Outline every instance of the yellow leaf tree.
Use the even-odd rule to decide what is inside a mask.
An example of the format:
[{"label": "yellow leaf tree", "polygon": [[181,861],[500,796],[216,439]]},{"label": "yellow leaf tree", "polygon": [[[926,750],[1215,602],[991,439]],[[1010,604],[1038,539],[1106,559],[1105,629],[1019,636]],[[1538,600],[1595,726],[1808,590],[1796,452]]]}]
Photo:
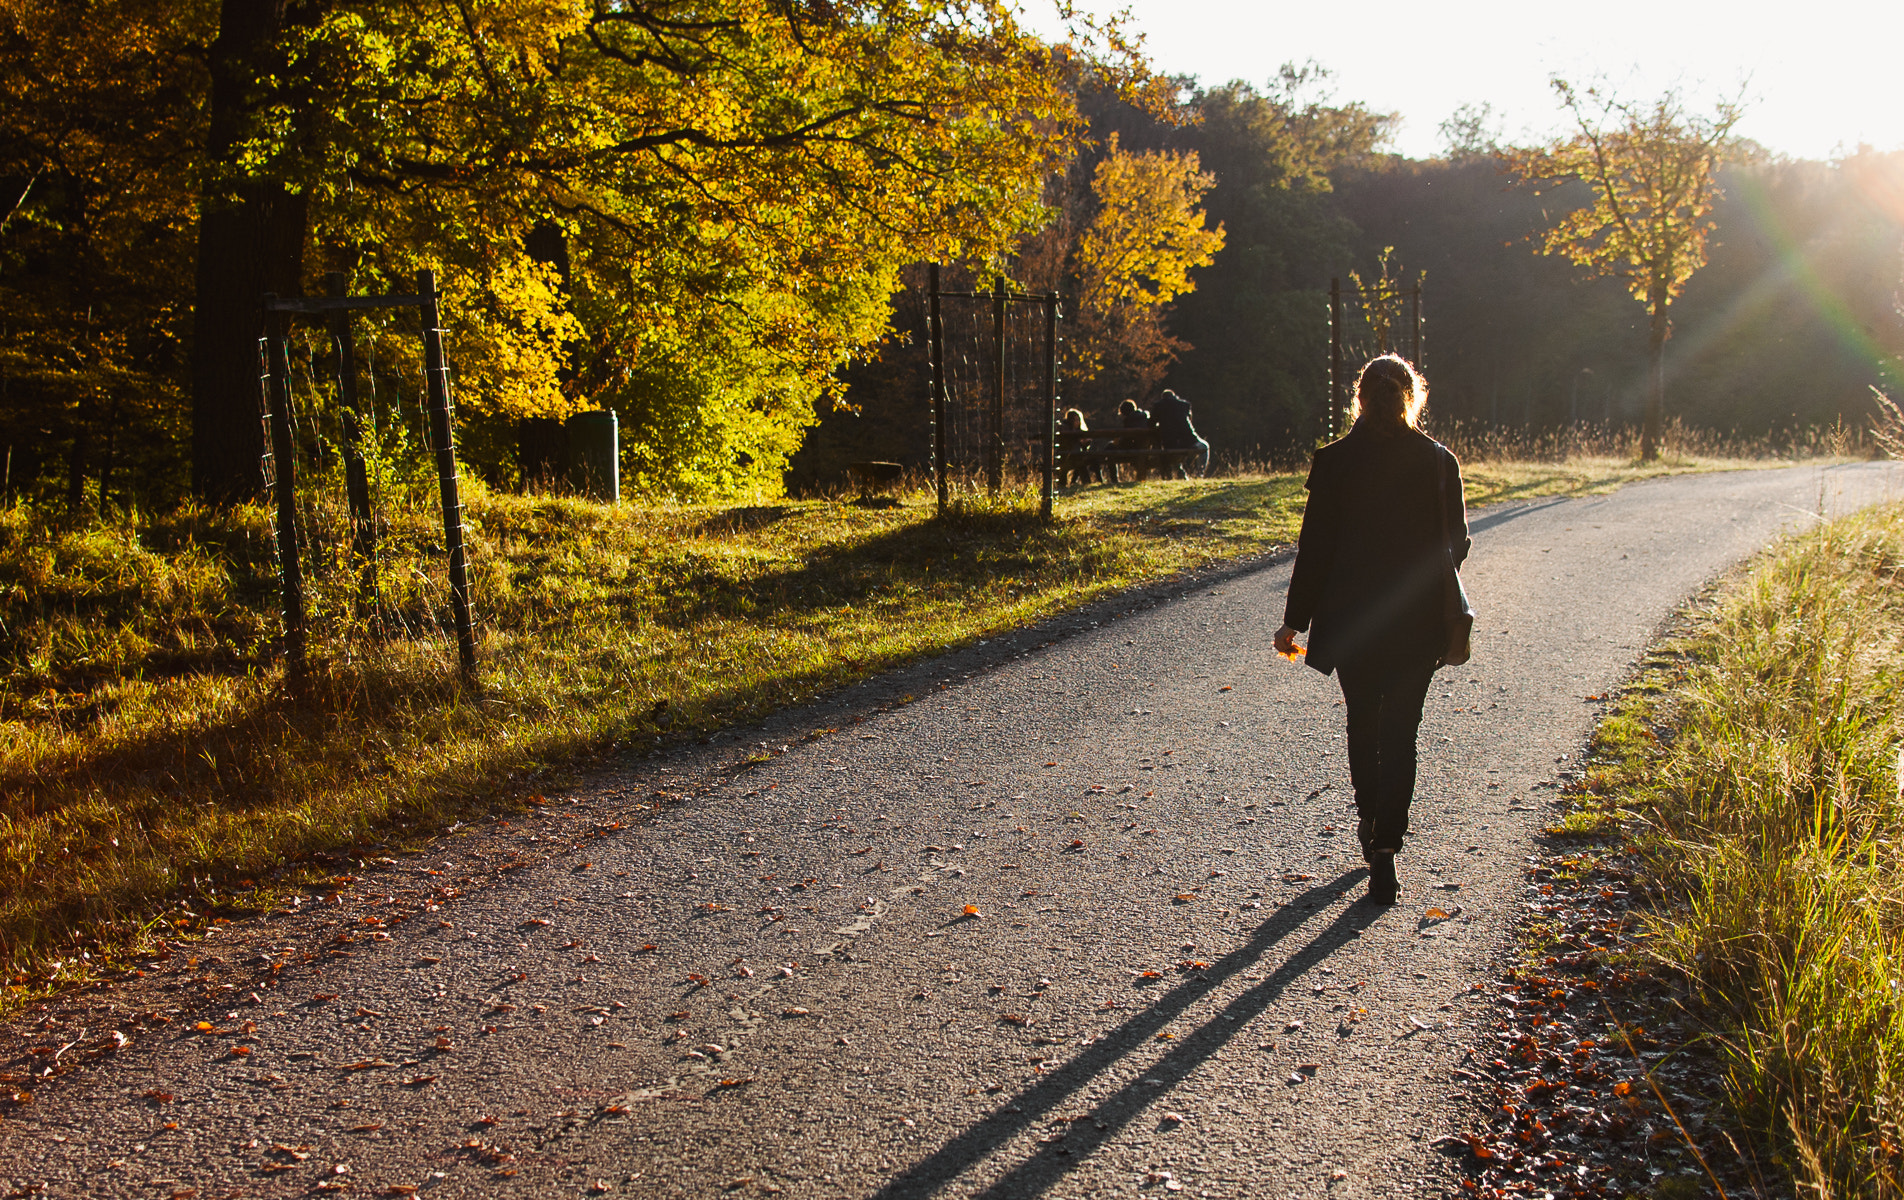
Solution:
[{"label": "yellow leaf tree", "polygon": [[256,488],[256,296],[306,286],[317,269],[348,270],[359,289],[398,288],[416,265],[442,268],[469,411],[504,417],[613,405],[623,413],[630,483],[658,495],[733,495],[777,488],[778,472],[846,356],[879,341],[902,264],[925,259],[996,259],[1043,217],[1041,182],[1072,151],[1078,120],[1059,53],[1028,31],[1005,0],[465,0],[423,7],[399,0],[219,0],[201,217],[194,353],[195,478],[201,495],[226,498]]},{"label": "yellow leaf tree", "polygon": [[1163,315],[1172,301],[1194,289],[1190,271],[1210,264],[1225,242],[1223,227],[1206,228],[1201,199],[1215,183],[1214,176],[1201,170],[1195,152],[1132,152],[1122,148],[1114,132],[1093,175],[1090,194],[1096,209],[1078,236],[1073,269],[1079,306],[1071,348],[1071,373],[1088,381],[1110,366],[1120,366],[1138,391],[1153,386],[1182,345],[1164,330]]},{"label": "yellow leaf tree", "polygon": [[1714,205],[1720,193],[1715,172],[1731,131],[1743,112],[1736,102],[1720,102],[1711,117],[1688,114],[1677,92],[1670,91],[1650,103],[1629,102],[1595,87],[1580,91],[1558,77],[1552,83],[1575,124],[1575,132],[1546,146],[1511,152],[1510,169],[1523,180],[1545,187],[1576,181],[1589,189],[1589,202],[1565,214],[1542,238],[1543,251],[1563,256],[1596,276],[1620,278],[1648,309],[1651,371],[1642,431],[1642,456],[1649,461],[1658,457],[1664,401],[1664,348],[1671,331],[1669,306],[1705,261]]}]

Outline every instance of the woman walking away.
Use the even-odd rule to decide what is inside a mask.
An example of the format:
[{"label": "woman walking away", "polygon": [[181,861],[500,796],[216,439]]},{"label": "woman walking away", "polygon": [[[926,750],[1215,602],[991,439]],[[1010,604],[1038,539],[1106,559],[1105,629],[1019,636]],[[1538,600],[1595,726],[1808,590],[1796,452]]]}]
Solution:
[{"label": "woman walking away", "polygon": [[1368,363],[1357,382],[1350,433],[1315,452],[1307,487],[1309,491],[1283,624],[1274,637],[1278,652],[1294,657],[1298,632],[1311,631],[1305,659],[1311,667],[1338,675],[1346,706],[1348,754],[1372,902],[1392,904],[1400,893],[1393,858],[1403,845],[1417,772],[1416,739],[1430,678],[1450,649],[1449,576],[1470,550],[1459,465],[1453,454],[1418,429],[1428,386],[1409,361],[1387,354]]}]

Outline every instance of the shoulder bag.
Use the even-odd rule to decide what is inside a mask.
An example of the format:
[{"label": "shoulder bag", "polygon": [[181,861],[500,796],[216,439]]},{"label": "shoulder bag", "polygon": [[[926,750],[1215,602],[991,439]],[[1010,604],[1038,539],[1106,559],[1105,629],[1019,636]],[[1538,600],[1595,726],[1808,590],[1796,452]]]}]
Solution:
[{"label": "shoulder bag", "polygon": [[1465,665],[1471,659],[1471,639],[1476,613],[1462,583],[1454,557],[1451,531],[1448,522],[1446,473],[1437,455],[1436,465],[1439,521],[1441,526],[1443,557],[1446,569],[1443,575],[1443,612],[1447,643],[1438,665],[1445,666]]}]

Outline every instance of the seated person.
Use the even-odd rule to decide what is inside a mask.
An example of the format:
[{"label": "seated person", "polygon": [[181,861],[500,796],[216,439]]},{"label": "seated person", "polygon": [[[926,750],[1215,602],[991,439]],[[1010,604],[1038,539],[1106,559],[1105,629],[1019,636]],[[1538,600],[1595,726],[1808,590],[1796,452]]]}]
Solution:
[{"label": "seated person", "polygon": [[[1152,421],[1151,413],[1139,407],[1133,399],[1127,398],[1120,403],[1117,412],[1121,429],[1139,429],[1150,428]],[[1132,469],[1135,477],[1141,479],[1146,473],[1144,469],[1133,464]],[[1119,464],[1110,464],[1109,468],[1114,476],[1121,470]]]},{"label": "seated person", "polygon": [[[1166,388],[1153,407],[1151,424],[1160,431],[1163,447],[1167,449],[1192,449],[1199,452],[1190,459],[1198,464],[1196,474],[1201,477],[1207,470],[1211,451],[1209,443],[1197,434],[1191,421],[1191,405],[1173,391]],[[1187,461],[1176,466],[1177,477],[1188,479]]]},{"label": "seated person", "polygon": [[[1062,486],[1073,486],[1080,482],[1097,480],[1106,467],[1101,460],[1083,453],[1081,449],[1075,449],[1064,457],[1064,478],[1060,481]],[[1082,411],[1076,408],[1068,408],[1061,418],[1061,430],[1070,433],[1088,433],[1088,424]]]}]

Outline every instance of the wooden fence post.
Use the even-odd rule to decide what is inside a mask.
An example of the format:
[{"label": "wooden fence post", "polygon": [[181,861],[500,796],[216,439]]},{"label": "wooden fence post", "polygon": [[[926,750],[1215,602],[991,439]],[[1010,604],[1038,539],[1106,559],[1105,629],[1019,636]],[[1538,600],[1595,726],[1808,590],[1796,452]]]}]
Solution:
[{"label": "wooden fence post", "polygon": [[988,493],[995,498],[1002,488],[1004,399],[1006,344],[1006,315],[1007,297],[1005,279],[1001,275],[995,284],[994,311],[995,352],[993,366],[993,398],[990,443],[987,464]]},{"label": "wooden fence post", "polygon": [[421,314],[431,434],[438,472],[445,539],[449,562],[450,599],[456,631],[460,667],[466,679],[474,677],[475,653],[467,560],[453,430],[453,415],[440,327],[437,287],[434,272],[426,269],[416,274]]},{"label": "wooden fence post", "polygon": [[1049,522],[1053,516],[1056,464],[1056,434],[1059,418],[1058,406],[1059,402],[1056,363],[1056,325],[1059,301],[1058,293],[1052,291],[1045,299],[1046,414],[1043,463],[1042,517]]},{"label": "wooden fence post", "polygon": [[939,263],[932,263],[929,268],[929,328],[930,378],[934,425],[934,467],[936,478],[938,512],[943,515],[949,506],[947,408],[941,311]]},{"label": "wooden fence post", "polygon": [[260,339],[261,401],[268,451],[262,464],[265,482],[273,489],[276,509],[275,536],[281,587],[281,610],[287,686],[294,697],[304,699],[308,694],[306,617],[296,519],[296,452],[283,317],[267,310],[276,297],[265,295],[267,334]]},{"label": "wooden fence post", "polygon": [[1332,279],[1330,293],[1330,335],[1331,339],[1329,387],[1325,433],[1328,439],[1333,440],[1337,432],[1338,414],[1344,410],[1342,379],[1342,334],[1341,291],[1339,279]]}]

